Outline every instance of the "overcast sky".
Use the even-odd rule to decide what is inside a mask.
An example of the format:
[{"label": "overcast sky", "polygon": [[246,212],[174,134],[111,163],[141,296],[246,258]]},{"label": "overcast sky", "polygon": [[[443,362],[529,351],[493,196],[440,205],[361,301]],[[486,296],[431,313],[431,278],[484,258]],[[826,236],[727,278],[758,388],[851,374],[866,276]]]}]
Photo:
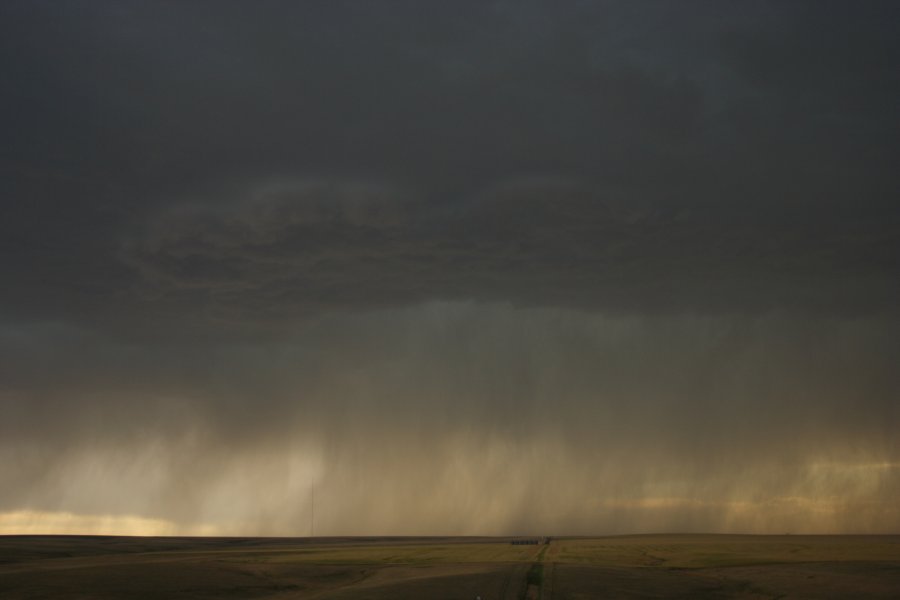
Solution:
[{"label": "overcast sky", "polygon": [[592,534],[655,531],[884,532],[900,530],[900,76],[897,2],[584,1],[68,2],[21,0],[0,5],[0,533],[41,532],[307,535],[314,484],[318,534]]}]

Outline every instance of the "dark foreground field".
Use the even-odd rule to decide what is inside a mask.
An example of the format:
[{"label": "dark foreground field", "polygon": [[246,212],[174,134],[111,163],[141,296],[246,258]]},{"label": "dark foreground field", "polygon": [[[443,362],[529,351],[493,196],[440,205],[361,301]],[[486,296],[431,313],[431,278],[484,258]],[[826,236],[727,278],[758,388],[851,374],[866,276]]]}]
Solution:
[{"label": "dark foreground field", "polygon": [[75,536],[0,536],[0,599],[34,598],[235,599],[251,598],[392,599],[501,599],[540,598],[547,600],[602,598],[900,598],[900,536],[795,536],[649,535],[589,538],[558,538],[545,545],[511,545],[507,538],[142,538]]}]

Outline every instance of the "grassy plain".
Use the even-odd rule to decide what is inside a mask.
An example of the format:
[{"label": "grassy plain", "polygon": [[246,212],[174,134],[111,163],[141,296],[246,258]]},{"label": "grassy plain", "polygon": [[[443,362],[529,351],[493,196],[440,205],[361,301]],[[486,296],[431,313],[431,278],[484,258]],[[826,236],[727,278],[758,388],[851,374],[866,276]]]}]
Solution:
[{"label": "grassy plain", "polygon": [[642,535],[586,538],[556,538],[548,546],[510,545],[507,538],[152,538],[76,536],[0,536],[0,599],[132,598],[141,599],[261,598],[382,599],[406,598],[516,600],[527,597],[554,600],[606,598],[900,598],[900,536],[748,536],[726,535]]}]

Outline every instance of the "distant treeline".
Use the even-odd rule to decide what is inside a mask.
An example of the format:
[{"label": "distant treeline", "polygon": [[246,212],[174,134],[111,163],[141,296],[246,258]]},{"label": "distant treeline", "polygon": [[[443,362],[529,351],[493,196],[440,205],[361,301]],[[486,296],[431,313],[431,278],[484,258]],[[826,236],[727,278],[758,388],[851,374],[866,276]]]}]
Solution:
[{"label": "distant treeline", "polygon": [[547,537],[542,538],[518,539],[509,541],[511,545],[531,545],[548,544],[551,538]]}]

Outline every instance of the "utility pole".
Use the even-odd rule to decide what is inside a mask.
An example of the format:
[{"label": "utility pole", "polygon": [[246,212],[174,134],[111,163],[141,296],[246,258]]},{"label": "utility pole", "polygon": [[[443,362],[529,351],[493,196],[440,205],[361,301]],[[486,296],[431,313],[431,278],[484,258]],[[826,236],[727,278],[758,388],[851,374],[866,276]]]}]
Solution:
[{"label": "utility pole", "polygon": [[313,537],[314,533],[314,511],[315,507],[314,486],[314,479],[311,483],[311,500],[310,523],[310,537]]}]

